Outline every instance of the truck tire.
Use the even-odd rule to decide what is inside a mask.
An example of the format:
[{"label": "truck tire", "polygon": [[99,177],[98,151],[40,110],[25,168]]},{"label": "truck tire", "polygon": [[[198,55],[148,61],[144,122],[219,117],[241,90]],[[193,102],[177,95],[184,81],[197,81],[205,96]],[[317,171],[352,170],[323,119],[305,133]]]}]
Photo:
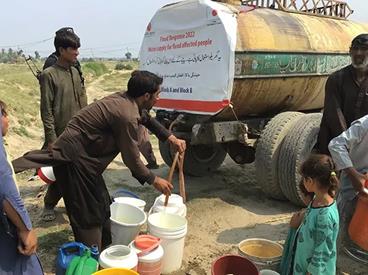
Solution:
[{"label": "truck tire", "polygon": [[172,154],[169,142],[163,142],[159,140],[159,149],[161,156],[165,163],[169,166],[171,166],[173,161],[173,152]]},{"label": "truck tire", "polygon": [[289,131],[281,147],[279,158],[279,181],[281,184],[281,188],[285,196],[293,203],[297,205],[303,206],[306,204],[303,202],[299,187],[300,178],[299,171],[300,166],[303,162],[310,154],[317,141],[322,115],[321,113],[315,113],[313,114],[307,114],[299,118],[297,121]]},{"label": "truck tire", "polygon": [[[220,144],[208,145],[193,145],[187,144],[187,148],[185,153],[184,166],[184,173],[189,175],[196,176],[204,176],[210,174],[219,168],[223,162],[227,154],[225,149]],[[160,142],[159,145],[160,152],[163,159],[168,166],[171,166],[173,161],[173,152],[171,152],[170,146],[168,142]]]},{"label": "truck tire", "polygon": [[269,197],[276,199],[285,199],[278,180],[278,159],[280,148],[284,138],[297,119],[304,114],[297,112],[284,112],[277,115],[268,122],[259,139],[258,139],[255,156],[256,178],[264,193]]}]

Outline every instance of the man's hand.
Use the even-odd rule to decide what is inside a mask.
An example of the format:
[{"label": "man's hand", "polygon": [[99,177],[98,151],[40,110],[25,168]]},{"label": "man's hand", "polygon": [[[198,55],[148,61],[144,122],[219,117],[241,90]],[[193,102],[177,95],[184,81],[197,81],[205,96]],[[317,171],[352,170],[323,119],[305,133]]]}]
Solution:
[{"label": "man's hand", "polygon": [[47,146],[47,149],[50,153],[52,150],[54,142],[49,142]]},{"label": "man's hand", "polygon": [[173,189],[173,185],[171,183],[164,179],[157,176],[156,175],[153,185],[157,190],[166,195],[171,195],[171,190]]},{"label": "man's hand", "polygon": [[351,167],[344,170],[347,174],[348,175],[355,190],[359,193],[367,194],[365,188],[365,184],[368,179],[368,175],[359,173],[355,168]]},{"label": "man's hand", "polygon": [[37,237],[34,231],[35,230],[21,230],[23,231],[18,231],[19,238],[18,251],[22,254],[28,256],[29,256],[35,253],[37,248]]},{"label": "man's hand", "polygon": [[168,139],[168,140],[175,148],[179,153],[183,153],[186,149],[186,144],[185,140],[179,139],[174,136],[175,135],[170,135]]}]

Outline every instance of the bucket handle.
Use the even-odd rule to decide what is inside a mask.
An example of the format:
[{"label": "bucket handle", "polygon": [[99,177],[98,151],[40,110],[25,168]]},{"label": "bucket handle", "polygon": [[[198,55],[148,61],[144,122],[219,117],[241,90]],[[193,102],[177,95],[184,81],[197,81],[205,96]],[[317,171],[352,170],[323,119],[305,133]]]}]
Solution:
[{"label": "bucket handle", "polygon": [[[176,165],[178,165],[179,175],[179,191],[180,195],[183,199],[184,204],[186,202],[186,198],[185,185],[183,169],[185,152],[179,154],[179,152],[176,152],[171,168],[170,168],[168,176],[167,181],[171,183],[172,181],[173,175]],[[164,204],[165,208],[168,204],[169,199],[169,195],[166,195]]]},{"label": "bucket handle", "polygon": [[115,191],[112,196],[114,198],[116,198],[119,194],[123,194],[128,195],[131,197],[138,199],[140,199],[139,196],[132,192],[122,188],[116,190]]}]

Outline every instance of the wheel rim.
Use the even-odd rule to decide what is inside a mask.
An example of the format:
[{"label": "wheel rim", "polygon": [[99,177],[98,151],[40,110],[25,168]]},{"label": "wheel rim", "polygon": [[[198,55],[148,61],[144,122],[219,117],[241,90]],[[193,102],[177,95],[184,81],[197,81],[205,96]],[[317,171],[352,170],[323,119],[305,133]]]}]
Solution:
[{"label": "wheel rim", "polygon": [[194,145],[196,146],[191,146],[190,149],[194,159],[199,162],[206,163],[210,161],[217,155],[219,148],[217,147],[205,145]]}]

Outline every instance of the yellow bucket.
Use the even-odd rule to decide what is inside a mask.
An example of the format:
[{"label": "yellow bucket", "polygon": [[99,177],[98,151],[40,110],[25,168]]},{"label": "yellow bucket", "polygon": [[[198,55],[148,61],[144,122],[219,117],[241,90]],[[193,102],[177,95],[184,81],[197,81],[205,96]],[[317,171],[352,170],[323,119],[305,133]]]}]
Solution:
[{"label": "yellow bucket", "polygon": [[127,269],[123,268],[107,268],[93,273],[93,275],[139,275],[138,273],[132,270]]},{"label": "yellow bucket", "polygon": [[256,238],[251,239],[247,239],[240,242],[238,246],[239,254],[247,258],[253,262],[260,270],[265,269],[278,270],[280,262],[283,251],[283,247],[279,244],[275,242],[266,239]]}]

